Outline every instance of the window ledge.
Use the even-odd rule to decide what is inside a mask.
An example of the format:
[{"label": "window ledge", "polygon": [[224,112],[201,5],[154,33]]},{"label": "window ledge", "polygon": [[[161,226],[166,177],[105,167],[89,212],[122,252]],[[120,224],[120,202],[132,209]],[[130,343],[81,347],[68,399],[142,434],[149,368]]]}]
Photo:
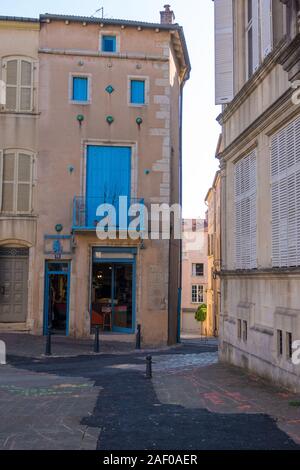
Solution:
[{"label": "window ledge", "polygon": [[39,112],[29,111],[14,111],[4,110],[0,110],[0,115],[13,115],[30,116],[38,116],[42,113]]},{"label": "window ledge", "polygon": [[254,276],[252,277],[259,276],[274,276],[274,277],[282,275],[300,275],[300,267],[294,267],[276,268],[265,268],[237,270],[222,270],[220,274],[221,278],[228,277],[245,277]]},{"label": "window ledge", "polygon": [[129,105],[128,103],[129,107],[136,108],[145,108],[149,105],[147,103],[143,104],[141,104],[129,103]]},{"label": "window ledge", "polygon": [[100,54],[105,57],[110,57],[110,56],[114,57],[120,55],[120,52],[118,51],[113,52],[109,51],[105,52],[107,51],[101,51],[103,50],[99,51]]},{"label": "window ledge", "polygon": [[74,105],[87,106],[91,104],[91,101],[78,101],[70,100],[70,104]]},{"label": "window ledge", "polygon": [[39,217],[35,214],[30,214],[32,213],[24,214],[26,213],[21,214],[11,213],[0,212],[0,220],[5,220],[9,219],[13,220],[18,219],[36,219]]}]

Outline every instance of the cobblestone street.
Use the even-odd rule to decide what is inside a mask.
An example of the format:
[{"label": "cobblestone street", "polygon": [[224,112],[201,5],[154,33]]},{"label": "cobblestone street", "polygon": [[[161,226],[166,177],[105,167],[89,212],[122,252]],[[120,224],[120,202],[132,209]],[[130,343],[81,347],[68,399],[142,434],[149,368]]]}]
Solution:
[{"label": "cobblestone street", "polygon": [[290,405],[299,399],[292,394],[272,387],[256,377],[247,375],[240,370],[217,363],[216,342],[188,341],[178,347],[153,353],[153,380],[145,379],[145,353],[130,351],[117,353],[117,345],[113,352],[96,355],[79,355],[75,357],[46,358],[42,357],[29,358],[28,349],[26,355],[14,348],[13,355],[8,354],[8,364],[0,368],[0,449],[70,449],[135,450],[182,449],[186,450],[217,449],[300,449],[300,409]]}]

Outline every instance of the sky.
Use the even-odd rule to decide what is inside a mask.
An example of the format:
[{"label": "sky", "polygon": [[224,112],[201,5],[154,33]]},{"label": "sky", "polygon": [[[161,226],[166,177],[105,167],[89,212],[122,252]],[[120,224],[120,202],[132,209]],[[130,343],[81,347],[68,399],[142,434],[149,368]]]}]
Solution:
[{"label": "sky", "polygon": [[[214,175],[218,168],[218,163],[215,157],[215,151],[221,128],[215,120],[220,111],[214,104],[214,33],[213,2],[209,0],[170,0],[171,6],[175,13],[177,23],[183,25],[192,66],[191,80],[186,84],[184,94],[183,137],[183,214],[185,218],[204,217],[206,209],[204,199],[213,181]],[[11,0],[7,2],[0,0],[0,15],[36,17],[41,13],[53,13],[92,16],[98,8],[104,7],[104,17],[109,18],[116,18],[160,22],[160,12],[166,2],[162,0],[18,0]]]}]

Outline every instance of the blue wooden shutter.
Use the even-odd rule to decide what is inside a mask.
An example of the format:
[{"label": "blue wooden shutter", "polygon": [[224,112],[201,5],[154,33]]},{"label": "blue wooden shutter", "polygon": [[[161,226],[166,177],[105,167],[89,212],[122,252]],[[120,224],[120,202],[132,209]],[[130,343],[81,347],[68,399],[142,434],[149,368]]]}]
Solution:
[{"label": "blue wooden shutter", "polygon": [[86,77],[73,77],[73,94],[72,99],[75,101],[79,101],[83,102],[88,101],[88,78]]},{"label": "blue wooden shutter", "polygon": [[131,80],[131,103],[136,104],[144,104],[145,102],[145,81],[139,80]]},{"label": "blue wooden shutter", "polygon": [[120,196],[127,196],[129,204],[131,185],[131,147],[88,146],[86,194],[87,201],[87,225],[91,227],[95,226],[95,221],[97,220],[96,213],[98,206],[105,203],[114,205],[116,209],[116,213],[118,218],[118,205]]},{"label": "blue wooden shutter", "polygon": [[103,36],[102,39],[102,51],[105,52],[116,52],[116,37],[114,36]]}]

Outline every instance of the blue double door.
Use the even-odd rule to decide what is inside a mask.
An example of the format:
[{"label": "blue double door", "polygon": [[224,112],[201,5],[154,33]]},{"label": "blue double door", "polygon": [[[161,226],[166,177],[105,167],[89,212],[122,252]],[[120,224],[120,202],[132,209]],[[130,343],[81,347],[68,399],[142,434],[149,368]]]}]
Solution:
[{"label": "blue double door", "polygon": [[94,227],[101,218],[96,215],[98,207],[103,204],[109,204],[113,205],[116,211],[116,223],[118,227],[119,213],[119,198],[125,195],[128,199],[128,204],[130,203],[131,181],[131,147],[101,146],[88,146],[87,153],[86,178],[86,223],[88,227]]}]

